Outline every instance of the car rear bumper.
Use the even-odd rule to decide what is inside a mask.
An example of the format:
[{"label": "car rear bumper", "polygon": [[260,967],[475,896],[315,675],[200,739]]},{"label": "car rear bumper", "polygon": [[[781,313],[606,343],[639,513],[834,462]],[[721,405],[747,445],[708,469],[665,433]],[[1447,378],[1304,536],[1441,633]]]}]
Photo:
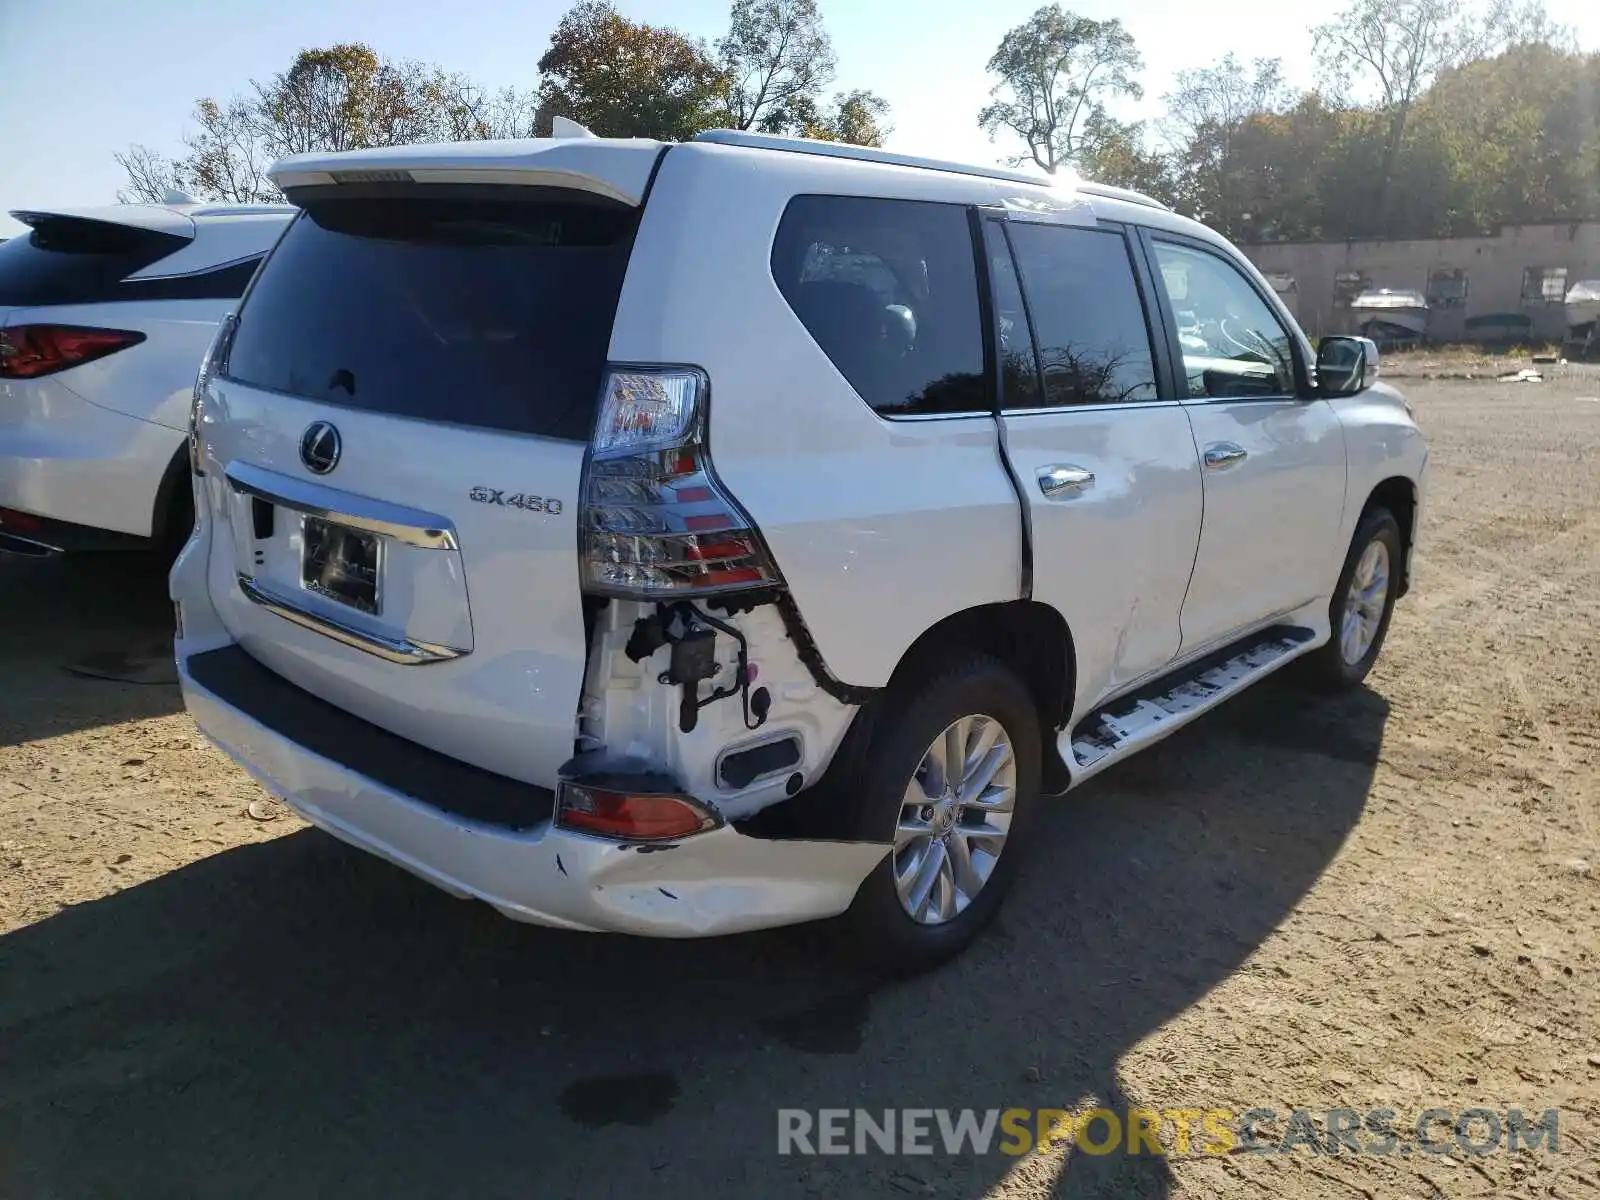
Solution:
[{"label": "car rear bumper", "polygon": [[105,409],[87,401],[54,378],[10,382],[0,402],[0,506],[70,525],[148,538],[152,533],[163,479],[183,441],[183,435],[164,426]]},{"label": "car rear bumper", "polygon": [[[569,929],[677,937],[717,935],[829,917],[847,909],[860,883],[887,851],[886,845],[758,839],[726,826],[668,845],[631,846],[555,828],[549,819],[548,792],[459,764],[461,787],[498,795],[499,813],[451,787],[449,761],[408,763],[400,777],[416,779],[416,789],[451,795],[449,810],[399,790],[387,748],[409,756],[434,754],[406,742],[409,751],[382,740],[395,737],[372,726],[366,747],[370,773],[338,760],[326,729],[354,719],[302,691],[308,709],[298,718],[323,731],[316,751],[290,735],[294,721],[283,716],[286,682],[267,683],[259,705],[230,678],[253,669],[234,657],[219,674],[215,658],[196,673],[193,659],[179,660],[185,701],[201,730],[295,811],[336,837],[398,865],[458,897],[479,898],[513,919]],[[244,655],[237,646],[195,656]],[[528,794],[519,809],[516,788]]]}]

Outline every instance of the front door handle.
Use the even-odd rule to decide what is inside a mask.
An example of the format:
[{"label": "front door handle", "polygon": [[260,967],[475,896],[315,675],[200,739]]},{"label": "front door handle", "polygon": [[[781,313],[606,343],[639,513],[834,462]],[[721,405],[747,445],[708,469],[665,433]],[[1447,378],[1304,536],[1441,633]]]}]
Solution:
[{"label": "front door handle", "polygon": [[1085,469],[1067,464],[1057,464],[1039,468],[1037,479],[1042,494],[1048,499],[1064,498],[1079,494],[1093,486],[1095,479],[1094,473]]},{"label": "front door handle", "polygon": [[1247,456],[1247,452],[1243,447],[1231,442],[1218,442],[1207,446],[1203,454],[1204,465],[1209,470],[1226,470],[1243,461]]}]

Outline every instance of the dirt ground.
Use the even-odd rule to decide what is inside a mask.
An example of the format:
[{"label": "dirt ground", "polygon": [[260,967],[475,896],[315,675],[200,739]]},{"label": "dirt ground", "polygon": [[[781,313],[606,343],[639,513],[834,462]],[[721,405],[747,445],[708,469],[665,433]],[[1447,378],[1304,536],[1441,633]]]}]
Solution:
[{"label": "dirt ground", "polygon": [[[517,926],[304,828],[198,737],[165,667],[163,580],[125,565],[7,564],[0,577],[0,1197],[52,1197],[921,1195],[951,1197],[1600,1197],[1600,374],[1558,370],[1540,384],[1408,382],[1432,445],[1431,492],[1415,591],[1399,606],[1385,656],[1366,690],[1326,703],[1270,683],[1053,806],[999,928],[958,963],[924,980],[869,989],[829,961],[826,926],[693,944],[579,936]],[[1470,1155],[1110,1155],[779,1157],[777,1109],[1108,1107],[1277,1109],[1279,1133],[1290,1110],[1393,1108],[1402,1131],[1426,1108],[1559,1109],[1560,1150]]]}]

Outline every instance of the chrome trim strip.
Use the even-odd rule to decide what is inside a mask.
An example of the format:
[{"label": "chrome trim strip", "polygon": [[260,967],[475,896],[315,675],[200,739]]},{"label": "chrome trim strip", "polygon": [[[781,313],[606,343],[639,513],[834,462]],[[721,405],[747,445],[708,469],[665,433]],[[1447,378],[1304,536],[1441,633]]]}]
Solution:
[{"label": "chrome trim strip", "polygon": [[471,651],[409,639],[393,639],[377,636],[329,618],[313,614],[262,588],[249,576],[238,574],[237,581],[240,589],[247,599],[280,617],[303,627],[330,637],[344,644],[400,665],[421,665],[460,658]]},{"label": "chrome trim strip", "polygon": [[0,529],[0,553],[8,553],[26,557],[48,557],[63,554],[62,548],[48,543]]},{"label": "chrome trim strip", "polygon": [[[1007,420],[1038,416],[1061,415],[1088,412],[1099,412],[1181,407],[1184,402],[1172,398],[1146,401],[1132,401],[1113,403],[1089,403],[1046,407],[1008,408],[1001,409],[1000,416]],[[982,417],[989,418],[994,416],[993,411],[975,411],[971,412],[927,414],[888,415],[874,412],[881,421],[896,424],[905,424],[944,421]]]},{"label": "chrome trim strip", "polygon": [[157,274],[132,274],[125,278],[131,281],[166,281],[192,278],[222,271],[250,261],[263,259],[268,251],[264,249],[241,255],[232,259],[180,272]]},{"label": "chrome trim strip", "polygon": [[454,526],[448,519],[428,512],[344,492],[318,483],[281,476],[246,463],[234,462],[225,466],[224,475],[235,492],[251,495],[298,512],[387,537],[403,543],[425,549],[460,550]]}]

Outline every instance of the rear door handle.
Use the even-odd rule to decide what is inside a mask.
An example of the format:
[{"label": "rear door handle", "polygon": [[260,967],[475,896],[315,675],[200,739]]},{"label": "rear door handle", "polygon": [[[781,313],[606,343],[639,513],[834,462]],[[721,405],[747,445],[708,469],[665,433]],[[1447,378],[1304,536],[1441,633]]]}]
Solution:
[{"label": "rear door handle", "polygon": [[1210,470],[1226,470],[1236,465],[1248,457],[1247,452],[1243,447],[1231,442],[1220,442],[1207,445],[1203,457],[1205,467]]},{"label": "rear door handle", "polygon": [[1048,499],[1064,498],[1079,494],[1093,486],[1095,479],[1094,472],[1068,464],[1056,464],[1039,468],[1037,479],[1042,494]]}]

